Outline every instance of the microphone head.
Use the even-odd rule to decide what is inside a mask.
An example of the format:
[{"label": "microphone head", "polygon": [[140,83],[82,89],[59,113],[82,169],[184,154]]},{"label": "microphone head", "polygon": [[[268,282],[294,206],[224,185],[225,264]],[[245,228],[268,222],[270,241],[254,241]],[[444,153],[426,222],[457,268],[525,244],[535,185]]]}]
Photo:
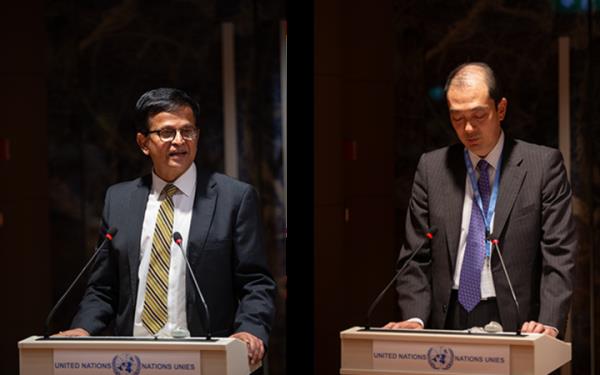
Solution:
[{"label": "microphone head", "polygon": [[181,245],[182,241],[182,237],[180,233],[178,232],[174,232],[173,234],[173,238],[175,242],[179,245]]},{"label": "microphone head", "polygon": [[105,235],[105,238],[109,239],[107,240],[112,240],[114,236],[118,231],[119,230],[115,227],[114,227],[109,228],[109,229]]},{"label": "microphone head", "polygon": [[428,231],[426,231],[425,235],[428,239],[432,239],[434,235],[435,235],[437,231],[437,227],[435,226],[431,226]]}]

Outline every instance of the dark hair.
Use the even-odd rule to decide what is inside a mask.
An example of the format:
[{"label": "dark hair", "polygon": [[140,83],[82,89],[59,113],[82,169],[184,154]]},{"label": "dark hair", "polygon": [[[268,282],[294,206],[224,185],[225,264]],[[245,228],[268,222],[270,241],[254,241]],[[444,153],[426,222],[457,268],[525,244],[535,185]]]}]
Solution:
[{"label": "dark hair", "polygon": [[456,76],[464,69],[468,67],[477,67],[482,69],[484,73],[484,79],[488,88],[488,93],[490,98],[497,104],[502,97],[502,95],[499,83],[496,80],[495,74],[491,67],[485,63],[481,62],[471,62],[467,63],[463,63],[451,71],[447,78],[444,88],[444,92],[447,97],[449,87]]},{"label": "dark hair", "polygon": [[199,125],[199,107],[196,101],[183,91],[178,89],[170,88],[159,88],[148,91],[141,95],[136,104],[135,111],[135,119],[134,119],[136,131],[146,134],[148,131],[148,119],[153,116],[161,112],[172,112],[182,107],[190,107],[193,111],[197,128]]}]

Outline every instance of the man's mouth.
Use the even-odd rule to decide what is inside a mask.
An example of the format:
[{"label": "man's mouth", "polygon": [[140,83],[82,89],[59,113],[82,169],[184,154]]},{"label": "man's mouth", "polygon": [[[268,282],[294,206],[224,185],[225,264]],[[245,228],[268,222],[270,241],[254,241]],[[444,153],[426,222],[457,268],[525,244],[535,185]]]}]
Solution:
[{"label": "man's mouth", "polygon": [[175,157],[182,156],[187,154],[187,151],[183,150],[179,150],[181,151],[173,151],[168,153],[169,157]]}]

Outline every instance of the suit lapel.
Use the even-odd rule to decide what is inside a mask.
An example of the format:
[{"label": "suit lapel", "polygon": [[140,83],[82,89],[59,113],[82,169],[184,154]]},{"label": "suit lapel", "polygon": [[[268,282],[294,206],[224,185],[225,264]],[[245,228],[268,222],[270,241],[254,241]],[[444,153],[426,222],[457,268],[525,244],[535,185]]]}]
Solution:
[{"label": "suit lapel", "polygon": [[189,236],[190,240],[188,244],[188,258],[193,268],[198,263],[202,249],[204,248],[214,216],[214,212],[218,196],[216,187],[216,183],[209,173],[198,169],[197,178],[196,190]]},{"label": "suit lapel", "polygon": [[502,157],[503,159],[497,203],[495,211],[493,235],[497,238],[501,236],[509,215],[523,183],[527,171],[521,166],[523,159],[522,155],[518,151],[518,147],[514,140],[506,138],[505,145]]},{"label": "suit lapel", "polygon": [[464,201],[466,174],[466,168],[464,164],[463,151],[463,145],[459,144],[449,148],[447,161],[448,165],[445,170],[450,172],[448,179],[445,183],[445,190],[447,201],[447,217],[446,224],[449,228],[446,231],[446,237],[451,267],[453,271],[455,266],[461,230],[461,224]]},{"label": "suit lapel", "polygon": [[131,233],[128,239],[128,255],[130,267],[130,273],[131,289],[133,292],[133,296],[137,296],[138,278],[138,271],[140,260],[140,242],[145,212],[151,184],[151,176],[148,175],[141,178],[138,185],[131,195],[130,202]]}]

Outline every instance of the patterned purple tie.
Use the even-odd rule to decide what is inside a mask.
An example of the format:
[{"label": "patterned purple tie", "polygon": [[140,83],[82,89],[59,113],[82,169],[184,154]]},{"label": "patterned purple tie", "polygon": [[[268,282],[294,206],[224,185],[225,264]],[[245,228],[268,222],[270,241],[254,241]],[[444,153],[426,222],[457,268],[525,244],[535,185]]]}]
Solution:
[{"label": "patterned purple tie", "polygon": [[[458,299],[462,306],[470,313],[479,302],[481,298],[481,275],[485,253],[485,226],[483,218],[476,201],[473,201],[472,209],[466,245],[460,277]],[[488,169],[489,165],[483,158],[477,165],[480,175],[478,183],[479,192],[483,203],[484,212],[487,212],[489,204],[490,190]]]}]

